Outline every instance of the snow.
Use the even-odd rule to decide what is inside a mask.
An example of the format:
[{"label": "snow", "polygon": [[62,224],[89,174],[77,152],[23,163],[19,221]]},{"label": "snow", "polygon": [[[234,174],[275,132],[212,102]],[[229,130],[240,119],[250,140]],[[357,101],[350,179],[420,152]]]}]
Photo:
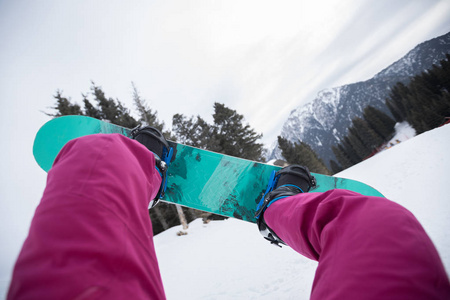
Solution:
[{"label": "snow", "polygon": [[396,144],[399,142],[403,142],[415,136],[417,134],[416,133],[413,127],[406,122],[401,122],[403,123],[396,123],[395,128],[396,133],[392,139],[388,142],[388,146],[390,144]]},{"label": "snow", "polygon": [[[281,249],[269,244],[259,234],[255,225],[234,219],[223,221],[215,221],[203,225],[200,219],[191,223],[186,236],[175,236],[181,227],[175,227],[155,237],[155,246],[168,299],[309,299],[312,284],[317,263],[303,257],[286,246]],[[447,271],[450,270],[450,217],[450,204],[447,185],[449,181],[450,157],[447,153],[450,146],[450,124],[423,134],[402,143],[336,175],[365,182],[377,188],[388,198],[401,204],[414,213],[434,242],[442,258]],[[410,127],[404,123],[398,131],[405,133]]]},{"label": "snow", "polygon": [[339,103],[342,87],[340,86],[338,87],[330,88],[319,91],[318,95],[316,96],[321,100],[316,102],[321,103],[321,106],[325,104],[328,109],[331,105],[336,115],[337,111],[337,107]]},{"label": "snow", "polygon": [[316,137],[316,139],[317,143],[315,143],[319,146],[322,146],[322,143],[320,139],[318,138],[320,137]]},{"label": "snow", "polygon": [[276,165],[273,163],[275,163],[277,159],[271,159],[273,160],[269,160],[269,161],[265,163],[271,165]]},{"label": "snow", "polygon": [[[254,224],[232,219],[204,224],[198,219],[189,224],[188,235],[176,236],[181,227],[175,227],[155,236],[154,240],[160,268],[168,299],[309,299],[312,284],[317,263],[301,256],[288,247],[279,248],[271,245],[262,238]],[[359,180],[377,188],[388,198],[401,204],[414,213],[434,242],[448,271],[450,267],[450,217],[450,203],[448,193],[450,158],[448,151],[450,147],[450,124],[412,138],[338,174],[338,176]],[[6,293],[8,278],[0,289],[2,293]],[[1,259],[14,260],[15,256]],[[16,239],[22,240],[23,236]]]},{"label": "snow", "polygon": [[333,135],[336,139],[336,140],[340,141],[339,135],[337,129],[335,128],[333,128]]},{"label": "snow", "polygon": [[155,237],[155,245],[164,285],[168,299],[286,299],[295,295],[295,299],[308,299],[317,263],[311,261],[301,256],[288,247],[278,248],[265,241],[260,235],[255,225],[250,223],[234,219],[230,219],[223,221],[213,221],[208,224],[204,224],[198,219],[189,224],[188,235],[182,236],[175,235],[182,227],[175,227]]},{"label": "snow", "polygon": [[448,191],[450,163],[450,155],[448,155],[450,147],[450,126],[447,125],[419,135],[375,156],[336,175],[341,177],[355,179],[366,183],[376,188],[388,198],[402,205],[411,211],[421,223],[435,244],[448,272],[450,268],[450,234],[448,230],[450,226],[450,200]]},{"label": "snow", "polygon": [[385,144],[382,147],[379,153],[391,148],[400,143],[408,140],[416,135],[416,131],[415,130],[409,123],[405,122],[400,122],[402,123],[396,123],[395,126],[395,133],[393,137]]}]

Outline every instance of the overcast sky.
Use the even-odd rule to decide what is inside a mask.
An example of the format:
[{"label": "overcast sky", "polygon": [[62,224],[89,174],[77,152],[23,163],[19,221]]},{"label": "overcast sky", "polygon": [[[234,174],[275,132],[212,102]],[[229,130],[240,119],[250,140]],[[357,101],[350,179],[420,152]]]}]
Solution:
[{"label": "overcast sky", "polygon": [[214,102],[220,102],[244,115],[250,125],[264,135],[263,142],[269,145],[274,141],[290,111],[303,103],[312,101],[319,90],[368,79],[404,55],[419,43],[450,31],[450,1],[412,0],[261,1],[213,1],[209,0],[191,1],[184,0],[168,1],[56,1],[0,1],[0,124],[5,137],[1,145],[0,199],[1,209],[0,244],[9,246],[0,247],[0,281],[6,282],[14,259],[28,230],[28,226],[45,184],[45,174],[34,162],[31,151],[34,134],[48,118],[41,111],[55,104],[52,96],[59,88],[64,94],[81,103],[81,94],[89,91],[91,80],[102,87],[108,97],[118,98],[132,108],[131,81],[135,83],[141,94],[158,112],[161,119],[170,127],[173,114],[199,115],[211,121]]},{"label": "overcast sky", "polygon": [[283,122],[295,107],[312,99],[322,89],[368,79],[402,56],[419,43],[450,31],[450,1],[415,0],[377,1],[188,1],[131,1],[107,1],[0,1],[0,25],[1,101],[19,101],[34,102],[35,113],[55,103],[52,97],[56,89],[61,89],[74,100],[81,102],[81,93],[89,92],[90,80],[103,87],[107,96],[120,99],[131,107],[131,81],[134,81],[141,93],[159,113],[160,118],[170,126],[173,114],[199,115],[209,119],[213,111],[212,106],[215,101],[221,102],[243,114],[250,125],[263,134],[265,143],[271,143],[279,133]]}]

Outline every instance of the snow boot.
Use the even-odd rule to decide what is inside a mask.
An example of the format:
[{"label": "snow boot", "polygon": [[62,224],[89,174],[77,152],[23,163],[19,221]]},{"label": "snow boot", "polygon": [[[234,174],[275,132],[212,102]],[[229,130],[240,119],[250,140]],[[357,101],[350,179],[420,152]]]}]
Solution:
[{"label": "snow boot", "polygon": [[171,144],[165,139],[163,135],[159,130],[155,128],[150,126],[146,126],[142,127],[138,126],[131,131],[132,138],[142,144],[155,155],[155,168],[159,173],[162,179],[161,185],[157,195],[150,203],[149,208],[153,207],[158,203],[160,198],[164,197],[166,188],[167,180],[166,174],[169,166],[171,162],[175,159],[176,149],[176,145]]},{"label": "snow boot", "polygon": [[314,176],[312,176],[307,167],[296,165],[292,165],[282,169],[277,172],[273,171],[266,191],[259,203],[257,207],[255,216],[259,230],[265,239],[276,245],[281,247],[279,243],[286,245],[266,223],[264,219],[264,212],[271,204],[278,200],[301,193],[307,193],[312,188],[316,186],[316,180]]}]

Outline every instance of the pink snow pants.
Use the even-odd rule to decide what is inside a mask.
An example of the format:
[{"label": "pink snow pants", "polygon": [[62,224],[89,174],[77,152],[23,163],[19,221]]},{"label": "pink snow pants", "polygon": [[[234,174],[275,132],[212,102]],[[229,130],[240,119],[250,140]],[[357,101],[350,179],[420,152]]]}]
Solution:
[{"label": "pink snow pants", "polygon": [[311,299],[445,299],[450,300],[450,287],[449,280],[439,256],[433,244],[415,217],[407,210],[401,206],[384,198],[364,196],[354,192],[343,190],[332,190],[327,192],[302,194],[282,199],[272,204],[265,212],[265,220],[269,227],[285,242],[296,251],[305,256],[319,262],[312,289]]},{"label": "pink snow pants", "polygon": [[15,267],[9,292],[8,299],[140,299],[164,299],[165,295],[154,248],[152,228],[148,210],[149,201],[155,197],[162,180],[155,169],[155,162],[153,154],[137,142],[120,135],[104,135],[88,136],[71,141],[61,150],[48,174],[46,189],[31,224],[29,235],[24,244]]},{"label": "pink snow pants", "polygon": [[[47,187],[33,219],[29,233],[15,266],[8,299],[159,299],[165,298],[152,238],[152,228],[147,209],[148,203],[157,193],[161,180],[154,167],[154,157],[143,145],[119,135],[95,135],[77,139],[68,143],[61,151],[48,175]],[[324,193],[303,194],[277,201],[265,213],[266,222],[280,237],[296,251],[319,262],[311,297],[313,299],[450,299],[450,288],[448,278],[434,246],[414,216],[402,207],[383,198],[367,197],[341,189]]]}]

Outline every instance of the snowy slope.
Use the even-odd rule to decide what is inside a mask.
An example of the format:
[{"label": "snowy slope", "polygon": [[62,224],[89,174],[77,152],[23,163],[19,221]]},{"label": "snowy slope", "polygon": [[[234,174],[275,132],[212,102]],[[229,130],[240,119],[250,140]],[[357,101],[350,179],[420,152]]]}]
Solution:
[{"label": "snowy slope", "polygon": [[[316,263],[301,256],[287,247],[280,249],[267,243],[259,234],[255,225],[232,219],[224,221],[216,221],[204,225],[199,219],[191,223],[188,235],[179,237],[175,234],[181,228],[173,228],[155,237],[155,244],[168,299],[309,299]],[[338,176],[360,180],[377,188],[388,198],[401,204],[414,213],[434,242],[444,262],[446,269],[450,271],[450,217],[450,198],[448,194],[450,159],[448,152],[450,148],[450,126],[448,125],[418,136],[381,153],[372,158],[338,174]]]},{"label": "snowy slope", "polygon": [[[301,256],[288,247],[278,248],[269,244],[260,235],[254,224],[231,219],[224,221],[216,221],[205,225],[199,220],[192,222],[186,236],[177,236],[176,232],[181,228],[173,228],[155,237],[155,244],[161,271],[168,299],[309,299],[312,284],[317,263]],[[450,199],[448,192],[450,161],[449,151],[450,147],[450,124],[418,136],[380,153],[372,158],[338,174],[340,176],[360,180],[377,188],[389,198],[403,205],[415,214],[436,245],[447,270],[450,270],[450,217]],[[6,294],[9,278],[2,278],[0,289],[0,299]],[[17,257],[3,256],[11,262]],[[14,242],[11,237],[7,239],[10,243]],[[15,239],[21,240],[22,236]]]},{"label": "snowy slope", "polygon": [[402,205],[414,213],[432,239],[438,249],[447,271],[450,271],[450,224],[450,199],[449,192],[450,176],[449,172],[450,168],[450,126],[447,125],[417,136],[390,149],[378,154],[374,157],[336,175],[339,176],[359,180],[377,188],[388,198]]},{"label": "snowy slope", "polygon": [[287,247],[280,249],[266,242],[259,234],[254,224],[234,219],[223,221],[215,221],[205,225],[199,219],[190,224],[189,235],[178,237],[176,233],[179,228],[173,228],[155,237],[155,244],[165,287],[168,299],[288,299],[294,295],[305,295],[295,299],[307,299],[310,291],[315,270],[317,264],[299,255],[291,249]]}]

